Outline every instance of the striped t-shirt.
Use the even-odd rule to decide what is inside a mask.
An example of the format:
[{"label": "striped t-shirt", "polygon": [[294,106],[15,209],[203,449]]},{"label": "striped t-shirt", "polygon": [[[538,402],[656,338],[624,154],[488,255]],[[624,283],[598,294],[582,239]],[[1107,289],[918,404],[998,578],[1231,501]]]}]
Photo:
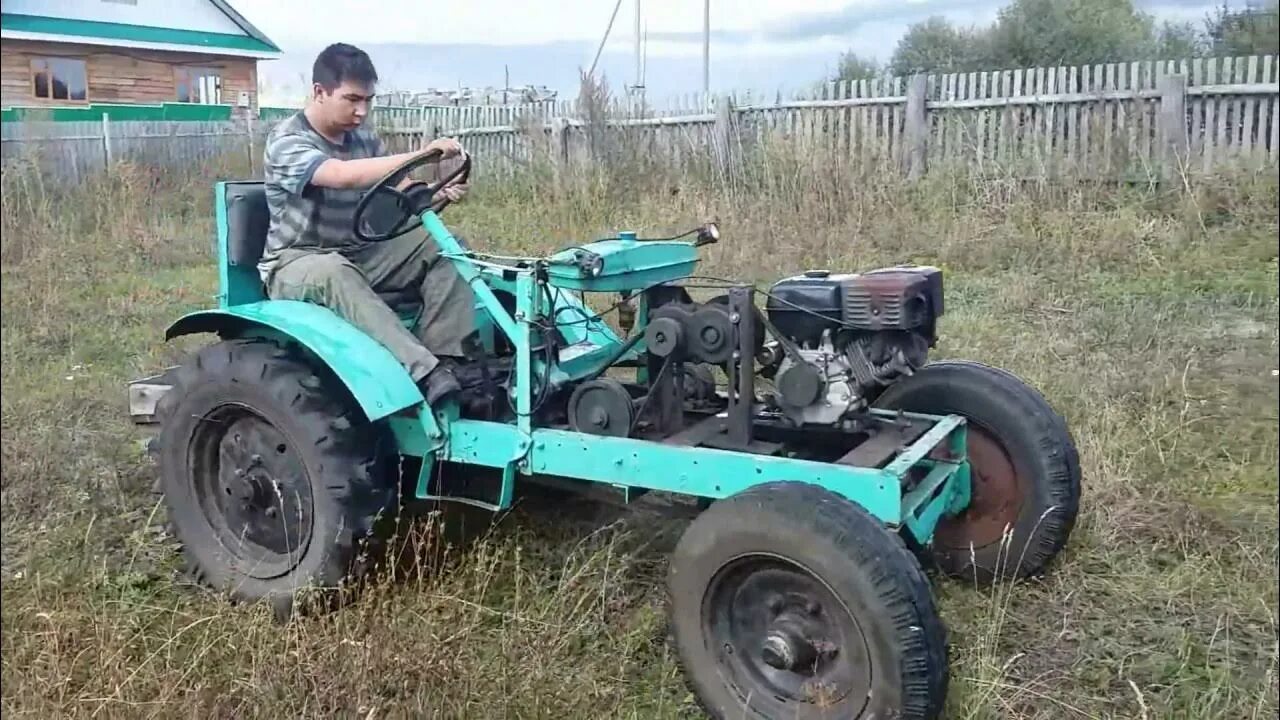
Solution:
[{"label": "striped t-shirt", "polygon": [[347,249],[362,243],[351,231],[355,208],[367,188],[336,189],[320,187],[310,183],[318,167],[329,158],[347,160],[383,156],[383,144],[372,131],[363,127],[346,133],[341,145],[332,143],[312,127],[302,112],[298,112],[277,125],[268,136],[264,152],[265,193],[270,213],[270,222],[264,254],[257,267],[265,282],[284,249]]}]

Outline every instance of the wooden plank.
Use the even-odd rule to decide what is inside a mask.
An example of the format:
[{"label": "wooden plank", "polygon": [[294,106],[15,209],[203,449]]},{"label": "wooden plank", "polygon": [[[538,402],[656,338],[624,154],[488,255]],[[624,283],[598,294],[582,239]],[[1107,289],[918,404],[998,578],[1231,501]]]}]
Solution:
[{"label": "wooden plank", "polygon": [[[1028,130],[1028,148],[1032,156],[1037,173],[1042,174],[1046,172],[1044,148],[1045,124],[1047,105],[1042,102],[1033,108],[1030,118],[1030,126]],[[1033,94],[1038,100],[1049,94],[1048,81],[1049,68],[1037,67],[1034,72],[1034,83]]]},{"label": "wooden plank", "polygon": [[[1233,150],[1238,157],[1244,155],[1244,142],[1243,138],[1244,122],[1244,99],[1242,95],[1236,95],[1233,107],[1233,113],[1229,129],[1230,135],[1230,141],[1233,146]],[[1235,76],[1233,81],[1237,84],[1242,84],[1246,82],[1244,75],[1247,70],[1247,57],[1234,57]]]},{"label": "wooden plank", "polygon": [[[1201,96],[1201,104],[1204,116],[1202,135],[1203,170],[1208,172],[1213,165],[1218,143],[1213,136],[1214,129],[1216,125],[1217,105],[1217,96]],[[1217,58],[1211,57],[1205,61],[1204,75],[1206,84],[1216,82],[1218,77],[1217,70]]]},{"label": "wooden plank", "polygon": [[[851,153],[850,142],[851,138],[850,129],[850,108],[842,107],[837,110],[836,137],[837,147],[836,151],[841,160],[848,160]],[[841,80],[837,89],[837,99],[843,100],[850,98],[851,84],[850,80]]]},{"label": "wooden plank", "polygon": [[[1113,177],[1119,167],[1116,160],[1117,128],[1117,114],[1120,102],[1110,101],[1104,104],[1103,127],[1103,152],[1105,160],[1104,170],[1108,177]],[[1106,66],[1106,90],[1114,92],[1119,92],[1120,88],[1119,64],[1111,63]]]},{"label": "wooden plank", "polygon": [[1023,69],[1015,72],[1015,79],[1014,84],[1016,97],[1025,97],[1033,103],[1015,105],[1015,114],[1014,153],[1016,162],[1020,165],[1025,164],[1028,153],[1026,145],[1029,118],[1034,111],[1036,98],[1033,87],[1033,74],[1032,69]]},{"label": "wooden plank", "polygon": [[1280,152],[1280,97],[1272,97],[1271,102],[1271,146],[1266,153],[1274,164],[1276,160],[1276,152]]},{"label": "wooden plank", "polygon": [[[838,139],[839,135],[836,127],[839,113],[834,107],[824,108],[824,144],[829,154],[833,155],[838,152]],[[837,93],[838,89],[836,82],[832,81],[826,85],[826,99],[833,101],[838,100]]]},{"label": "wooden plank", "polygon": [[[934,140],[938,158],[945,164],[954,156],[953,139],[953,120],[955,113],[939,109],[935,110],[936,136]],[[955,76],[952,72],[940,77],[939,99],[943,101],[950,101],[956,99],[954,84]]]},{"label": "wooden plank", "polygon": [[1043,124],[1041,143],[1046,172],[1051,172],[1056,165],[1055,159],[1057,111],[1057,104],[1048,98],[1059,91],[1059,72],[1057,67],[1047,67],[1046,72],[1045,85],[1044,89],[1045,103],[1042,110]]},{"label": "wooden plank", "polygon": [[[1227,100],[1215,100],[1217,122],[1215,140],[1217,146],[1216,153],[1220,159],[1228,158],[1232,150],[1228,145],[1228,116],[1231,102]],[[1232,57],[1222,58],[1222,64],[1220,68],[1220,77],[1224,80],[1229,80],[1232,76]]]},{"label": "wooden plank", "polygon": [[[1203,128],[1203,117],[1205,101],[1202,97],[1191,96],[1187,99],[1191,120],[1190,130],[1191,152],[1192,157],[1203,163],[1204,145],[1202,134]],[[1194,87],[1203,84],[1204,63],[1202,58],[1196,58],[1192,61],[1190,75],[1190,85]]]},{"label": "wooden plank", "polygon": [[[1252,156],[1254,147],[1255,119],[1256,107],[1255,96],[1248,95],[1243,103],[1243,111],[1241,135],[1241,151],[1247,156]],[[1257,74],[1258,68],[1258,57],[1255,55],[1248,58],[1243,82],[1247,84],[1256,82],[1260,79]]]},{"label": "wooden plank", "polygon": [[[966,113],[960,116],[963,120],[964,136],[962,151],[965,158],[972,161],[974,157],[976,148],[976,141],[977,113]],[[961,100],[965,101],[977,99],[978,84],[980,73],[972,72],[966,76],[965,91]]]},{"label": "wooden plank", "polygon": [[[1280,152],[1280,107],[1280,97],[1273,95],[1270,101],[1269,121],[1270,125],[1270,141],[1267,156],[1272,162],[1276,161],[1278,152]],[[1272,56],[1267,56],[1264,60],[1264,82],[1275,85],[1280,77],[1280,59],[1278,57],[1274,66]]]},{"label": "wooden plank", "polygon": [[1161,165],[1166,180],[1172,180],[1181,173],[1186,151],[1186,125],[1185,92],[1186,76],[1176,73],[1169,73],[1160,78],[1161,97],[1158,124],[1161,149],[1160,158]]},{"label": "wooden plank", "polygon": [[[1066,107],[1066,157],[1070,171],[1074,172],[1078,154],[1076,147],[1078,132],[1078,106],[1073,105]],[[1067,84],[1070,92],[1077,92],[1079,85],[1078,70],[1077,66],[1068,67]]]}]

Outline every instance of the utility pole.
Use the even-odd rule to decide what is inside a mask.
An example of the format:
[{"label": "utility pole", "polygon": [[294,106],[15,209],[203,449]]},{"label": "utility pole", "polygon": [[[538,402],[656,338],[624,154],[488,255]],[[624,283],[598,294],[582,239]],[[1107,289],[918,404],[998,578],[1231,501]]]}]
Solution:
[{"label": "utility pole", "polygon": [[635,0],[634,30],[635,50],[635,87],[638,89],[642,84],[642,31],[641,27],[642,5],[642,0]]},{"label": "utility pole", "polygon": [[703,44],[703,90],[704,98],[709,97],[709,61],[710,53],[709,49],[710,43],[710,0],[704,0],[704,21]]}]

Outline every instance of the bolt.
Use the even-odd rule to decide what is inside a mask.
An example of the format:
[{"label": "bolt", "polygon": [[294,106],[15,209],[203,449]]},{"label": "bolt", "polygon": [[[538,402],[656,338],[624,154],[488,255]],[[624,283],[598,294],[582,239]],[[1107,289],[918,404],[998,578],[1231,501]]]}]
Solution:
[{"label": "bolt", "polygon": [[262,460],[262,456],[259,454],[253,454],[251,457],[251,463],[255,465],[261,464]]},{"label": "bolt", "polygon": [[268,507],[265,511],[266,517],[274,519],[277,515],[277,510],[273,505],[272,507]]},{"label": "bolt", "polygon": [[821,609],[819,604],[813,600],[809,600],[806,604],[805,610],[811,615],[817,615]]},{"label": "bolt", "polygon": [[724,648],[724,653],[731,656],[734,652],[732,645],[728,643],[725,643]]}]

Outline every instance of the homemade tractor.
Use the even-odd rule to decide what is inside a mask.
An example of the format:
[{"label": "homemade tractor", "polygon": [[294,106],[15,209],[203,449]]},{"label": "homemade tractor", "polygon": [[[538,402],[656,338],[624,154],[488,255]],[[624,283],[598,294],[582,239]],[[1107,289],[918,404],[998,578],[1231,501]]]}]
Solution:
[{"label": "homemade tractor", "polygon": [[[329,594],[359,576],[360,560],[404,495],[394,469],[416,457],[410,495],[501,510],[511,507],[517,483],[546,482],[559,488],[608,490],[627,503],[651,490],[690,496],[696,513],[672,555],[668,579],[670,630],[680,661],[700,703],[715,717],[931,718],[941,713],[948,683],[947,642],[921,562],[978,583],[1025,577],[1042,572],[1064,546],[1076,518],[1080,492],[1079,459],[1065,423],[1036,391],[1007,372],[969,361],[927,362],[944,309],[942,275],[932,267],[902,266],[855,274],[809,271],[763,288],[695,275],[699,247],[720,239],[713,223],[676,238],[645,239],[629,233],[569,247],[544,258],[498,256],[465,248],[431,207],[433,190],[470,170],[470,159],[438,185],[396,186],[431,155],[404,164],[366,193],[353,218],[358,236],[377,243],[420,225],[475,291],[480,351],[460,397],[443,407],[428,407],[420,390],[388,351],[323,306],[266,299],[256,266],[264,246],[269,217],[261,182],[223,182],[216,187],[220,277],[219,307],[184,316],[168,329],[167,338],[205,332],[221,336],[182,365],[129,387],[134,421],[160,424],[154,445],[170,523],[195,577],[241,601],[264,600],[287,610],[300,589]],[[487,483],[451,482],[443,466],[487,468]],[[396,216],[373,233],[374,207],[387,200]],[[609,293],[607,310],[593,313],[585,294]],[[702,302],[688,290],[720,287]],[[616,311],[618,330],[604,321]]]}]

